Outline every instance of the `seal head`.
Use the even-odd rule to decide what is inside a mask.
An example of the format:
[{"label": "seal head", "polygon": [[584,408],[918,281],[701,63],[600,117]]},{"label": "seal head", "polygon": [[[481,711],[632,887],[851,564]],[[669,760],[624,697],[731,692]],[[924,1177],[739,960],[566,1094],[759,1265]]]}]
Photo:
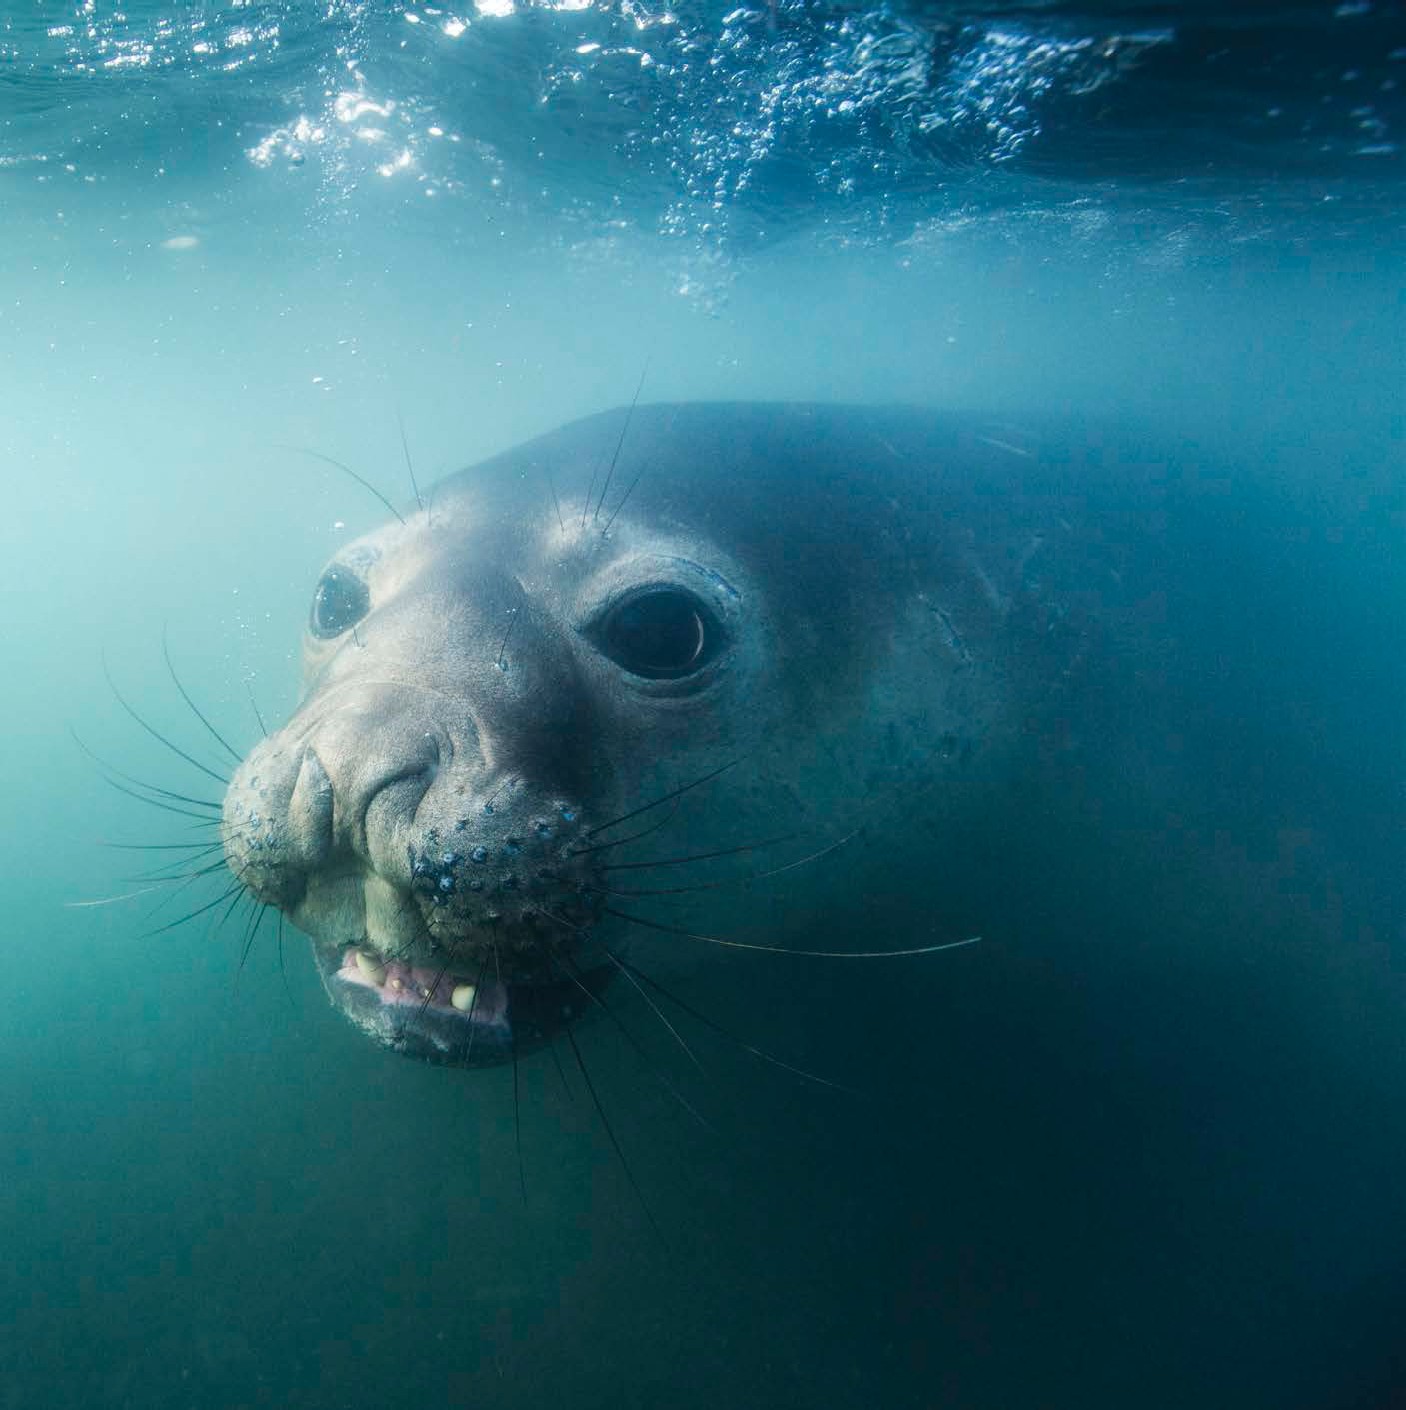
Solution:
[{"label": "seal head", "polygon": [[[449,479],[422,511],[349,544],[326,566],[316,586],[304,643],[305,697],[288,723],[258,746],[235,773],[224,802],[223,841],[234,877],[309,935],[332,1003],[367,1034],[403,1053],[459,1065],[497,1064],[542,1042],[592,1008],[634,944],[651,944],[650,963],[669,965],[727,927],[775,944],[872,917],[879,884],[866,863],[806,868],[784,902],[765,905],[746,889],[701,879],[694,863],[799,837],[774,870],[855,832],[876,799],[917,778],[929,789],[920,820],[885,830],[874,858],[899,871],[926,856],[943,809],[930,786],[958,781],[1008,710],[1012,651],[994,646],[1021,619],[1028,530],[1006,502],[993,519],[977,467],[993,459],[967,427],[920,412],[754,406],[645,407],[581,422]],[[667,908],[687,891],[708,892],[707,929]],[[1057,638],[1040,623],[1040,651]]]}]

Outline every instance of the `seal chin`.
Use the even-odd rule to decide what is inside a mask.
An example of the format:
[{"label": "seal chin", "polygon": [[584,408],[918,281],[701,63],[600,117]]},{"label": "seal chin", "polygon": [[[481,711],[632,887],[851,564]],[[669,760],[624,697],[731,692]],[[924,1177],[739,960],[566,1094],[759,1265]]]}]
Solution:
[{"label": "seal chin", "polygon": [[387,959],[362,946],[318,946],[314,948],[324,987],[334,1005],[354,1026],[386,1048],[439,1065],[476,1068],[502,1065],[549,1044],[567,1025],[577,1023],[610,981],[613,972],[606,964],[580,970],[578,976],[532,982],[487,977],[482,970],[472,975],[435,965]]}]

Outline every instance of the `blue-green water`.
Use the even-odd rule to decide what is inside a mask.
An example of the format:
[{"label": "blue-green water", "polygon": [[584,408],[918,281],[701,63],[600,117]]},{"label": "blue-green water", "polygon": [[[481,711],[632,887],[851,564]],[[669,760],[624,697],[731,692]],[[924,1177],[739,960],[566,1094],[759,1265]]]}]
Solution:
[{"label": "blue-green water", "polygon": [[[1406,685],[1401,135],[1406,29],[1400,5],[649,6],[59,3],[33,1],[0,16],[0,522],[6,1014],[0,1094],[0,1403],[8,1407],[397,1406],[1391,1407],[1406,1397],[1406,1201],[1399,1178],[1406,1151]],[[519,1149],[511,1073],[424,1069],[371,1048],[326,1006],[301,939],[262,930],[241,967],[242,917],[162,928],[223,884],[86,906],[145,887],[146,862],[101,844],[169,841],[181,826],[105,785],[70,733],[126,771],[197,793],[207,784],[128,717],[103,678],[206,763],[215,761],[164,671],[163,632],[186,683],[241,746],[296,699],[298,636],[322,561],[382,517],[375,499],[297,448],[340,459],[408,502],[400,425],[422,482],[631,394],[647,364],[646,397],[885,401],[1125,422],[1233,467],[1234,491],[1170,583],[1170,620],[1197,669],[1163,683],[1202,807],[1164,847],[1134,778],[1059,815],[1042,795],[992,837],[954,840],[944,863],[970,893],[996,898],[982,946],[901,970],[728,969],[693,996],[741,1035],[870,1093],[864,1101],[801,1082],[701,1033],[706,1078],[661,1044],[656,1059],[710,1121],[704,1129],[606,1032],[582,1034],[634,1184],[581,1089],[542,1058],[522,1064]],[[940,866],[910,898],[943,907]]]}]

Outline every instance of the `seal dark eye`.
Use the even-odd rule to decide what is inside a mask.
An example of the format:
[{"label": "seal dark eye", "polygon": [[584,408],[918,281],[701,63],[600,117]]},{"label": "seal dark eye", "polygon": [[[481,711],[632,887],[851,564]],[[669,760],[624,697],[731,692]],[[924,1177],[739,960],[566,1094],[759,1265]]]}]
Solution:
[{"label": "seal dark eye", "polygon": [[610,610],[597,630],[598,645],[610,658],[633,675],[655,680],[680,678],[701,669],[715,655],[721,633],[710,610],[692,594],[675,588],[654,588],[633,595]]},{"label": "seal dark eye", "polygon": [[314,636],[324,640],[333,638],[348,630],[365,616],[369,609],[369,593],[365,582],[346,567],[332,567],[324,573],[315,590],[310,621],[310,630]]}]

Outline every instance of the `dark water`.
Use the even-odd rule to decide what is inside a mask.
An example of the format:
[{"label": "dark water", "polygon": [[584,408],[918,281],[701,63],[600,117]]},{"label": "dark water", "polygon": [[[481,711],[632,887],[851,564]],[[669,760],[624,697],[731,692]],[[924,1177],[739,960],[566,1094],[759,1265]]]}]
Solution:
[{"label": "dark water", "polygon": [[[1366,1410],[1406,1403],[1406,990],[1406,684],[1401,140],[1406,24],[1400,5],[646,5],[34,4],[0,18],[0,401],[6,976],[0,1140],[0,1405],[175,1406],[1295,1407]],[[718,967],[691,994],[737,1034],[869,1094],[837,1095],[698,1033],[703,1078],[653,1033],[655,1062],[707,1115],[706,1130],[601,1026],[582,1034],[592,1074],[630,1165],[625,1170],[578,1079],[541,1058],[513,1074],[424,1069],[373,1050],[327,1009],[301,941],[262,929],[241,966],[246,914],[167,924],[219,894],[218,879],[91,908],[68,904],[140,891],[148,864],[99,843],[169,841],[174,823],[104,785],[67,730],[125,770],[184,792],[216,787],[141,731],[102,678],[206,764],[217,764],[164,672],[162,634],[199,700],[242,746],[295,700],[297,638],[322,560],[382,516],[374,499],[292,446],[339,458],[407,501],[399,422],[425,481],[577,415],[628,400],[647,361],[646,397],[903,401],[1020,416],[1093,415],[1217,469],[1226,490],[1162,539],[1171,669],[1139,678],[1140,720],[1095,713],[1083,728],[1183,739],[1185,771],[1124,751],[1087,775],[1025,778],[982,829],[935,841],[931,875],[895,879],[882,912],[900,929],[930,915],[981,925],[983,944],[908,968]]]}]

